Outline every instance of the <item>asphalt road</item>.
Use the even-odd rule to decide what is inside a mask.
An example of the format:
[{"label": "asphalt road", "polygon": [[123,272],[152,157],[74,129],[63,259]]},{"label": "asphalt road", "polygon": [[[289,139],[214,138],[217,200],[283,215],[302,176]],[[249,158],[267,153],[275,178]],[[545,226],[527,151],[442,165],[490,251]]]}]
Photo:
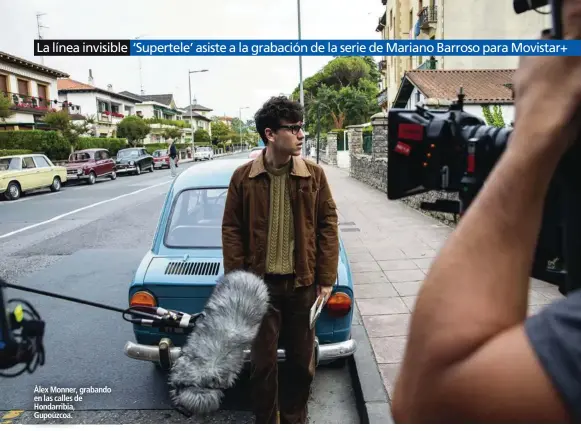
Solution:
[{"label": "asphalt road", "polygon": [[[103,303],[122,308],[127,307],[127,289],[137,265],[150,245],[164,198],[172,180],[167,169],[137,176],[119,176],[117,180],[104,179],[92,186],[78,185],[65,187],[60,193],[38,192],[14,202],[0,201],[0,276],[8,280],[36,288]],[[9,290],[8,297],[29,300],[46,322],[45,344],[47,361],[31,375],[25,374],[16,378],[0,380],[0,423],[38,424],[43,423],[85,424],[126,423],[251,423],[253,419],[249,410],[246,380],[242,379],[240,385],[229,393],[220,413],[204,418],[188,418],[171,409],[164,375],[147,362],[137,362],[126,357],[123,352],[125,341],[133,339],[132,328],[117,313],[47,297]],[[318,368],[310,404],[310,423],[359,423],[349,369]],[[73,405],[72,418],[35,418],[34,397],[43,395],[34,392],[37,386],[45,388],[53,386],[67,388],[105,388],[107,393],[86,393],[79,399],[66,402]],[[189,169],[193,164],[181,164],[180,170]],[[248,157],[244,152],[233,157]]]}]

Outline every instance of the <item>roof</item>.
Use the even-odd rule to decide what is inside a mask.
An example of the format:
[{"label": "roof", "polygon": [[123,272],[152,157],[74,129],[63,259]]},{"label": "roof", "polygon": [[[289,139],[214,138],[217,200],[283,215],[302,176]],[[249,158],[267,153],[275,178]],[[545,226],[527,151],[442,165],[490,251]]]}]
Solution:
[{"label": "roof", "polygon": [[194,111],[193,115],[191,115],[191,112],[189,108],[185,109],[184,108],[183,118],[187,119],[188,118],[192,117],[195,118],[202,119],[208,122],[211,122],[212,120],[203,115],[199,114]]},{"label": "roof", "polygon": [[0,159],[10,158],[21,157],[28,157],[41,156],[45,156],[46,158],[46,155],[41,153],[31,153],[29,154],[17,154],[4,156],[0,156]]},{"label": "roof", "polygon": [[514,103],[512,88],[512,79],[515,69],[479,69],[477,70],[413,70],[405,73],[394,104],[396,108],[405,107],[414,86],[427,98],[447,99],[453,101],[457,99],[458,92],[461,86],[465,95],[464,104],[493,104]]},{"label": "roof", "polygon": [[234,119],[234,117],[224,116],[218,116],[217,119],[219,120],[230,121]]},{"label": "roof", "polygon": [[104,148],[88,148],[86,149],[82,149],[76,150],[72,153],[74,154],[77,153],[88,152],[105,151],[110,151]]},{"label": "roof", "polygon": [[200,187],[221,187],[228,188],[231,177],[235,170],[240,166],[246,163],[253,162],[247,158],[219,159],[206,163],[195,163],[179,175],[176,179],[173,186],[175,193],[179,192],[184,189]]},{"label": "roof", "polygon": [[[193,105],[193,110],[196,111],[203,111],[210,112],[213,110],[210,108],[205,107],[202,105],[197,104]],[[185,108],[182,109],[186,110],[189,110],[192,105],[190,105]]]},{"label": "roof", "polygon": [[70,93],[78,93],[95,92],[130,101],[135,103],[139,102],[139,100],[123,94],[121,93],[117,93],[107,90],[103,89],[71,79],[67,78],[63,79],[58,79],[57,84],[58,92],[63,94]]},{"label": "roof", "polygon": [[136,99],[142,102],[152,101],[160,104],[170,106],[172,102],[173,98],[172,94],[145,95],[139,95],[126,91],[120,93]]},{"label": "roof", "polygon": [[57,78],[68,78],[69,74],[55,69],[49,68],[43,65],[29,61],[25,59],[0,51],[0,60],[16,65],[37,71],[49,76]]}]

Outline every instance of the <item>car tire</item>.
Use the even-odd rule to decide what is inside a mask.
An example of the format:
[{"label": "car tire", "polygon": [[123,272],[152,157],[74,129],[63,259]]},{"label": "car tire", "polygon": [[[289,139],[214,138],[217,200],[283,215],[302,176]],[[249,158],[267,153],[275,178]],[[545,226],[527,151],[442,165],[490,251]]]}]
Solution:
[{"label": "car tire", "polygon": [[89,178],[87,179],[87,183],[90,185],[94,185],[96,181],[96,176],[94,172],[92,170],[89,174]]},{"label": "car tire", "polygon": [[52,192],[56,192],[60,191],[62,187],[62,183],[61,182],[60,177],[56,176],[57,177],[54,177],[53,181],[50,187],[50,188]]},{"label": "car tire", "polygon": [[22,194],[21,188],[18,182],[14,181],[13,181],[8,184],[7,190],[6,188],[5,195],[6,199],[11,200],[19,200]]},{"label": "car tire", "polygon": [[139,164],[136,164],[136,168],[135,175],[141,175],[141,168]]},{"label": "car tire", "polygon": [[150,172],[151,172],[153,173],[155,169],[154,166],[153,162],[150,167]]},{"label": "car tire", "polygon": [[116,171],[112,171],[112,173],[110,175],[111,180],[116,180],[117,176]]}]

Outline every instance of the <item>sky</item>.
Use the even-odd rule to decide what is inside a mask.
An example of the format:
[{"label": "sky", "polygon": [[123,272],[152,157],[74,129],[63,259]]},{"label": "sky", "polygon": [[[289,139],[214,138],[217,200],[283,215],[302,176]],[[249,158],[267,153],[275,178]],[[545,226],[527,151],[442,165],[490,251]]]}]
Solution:
[{"label": "sky", "polygon": [[[76,0],[26,0],[10,1],[10,7],[2,6],[7,0],[0,0],[0,7],[4,14],[0,28],[0,50],[39,63],[42,58],[33,56],[34,40],[38,37],[37,13],[45,13],[40,18],[41,34],[44,39],[202,39],[298,39],[297,0],[102,0],[98,1]],[[70,74],[71,78],[86,83],[91,69],[96,87],[106,88],[111,83],[115,92],[128,91],[140,94],[139,58],[141,58],[141,72],[145,94],[173,93],[179,108],[188,105],[188,70],[209,69],[204,73],[191,74],[192,96],[200,104],[212,109],[211,115],[239,116],[239,108],[250,107],[242,110],[242,120],[250,119],[266,100],[281,93],[290,94],[299,83],[299,57],[56,57],[48,56],[43,59],[45,65]],[[368,39],[381,40],[381,34],[375,31],[379,19],[386,9],[380,0],[301,0],[301,39]],[[308,57],[303,57],[303,79],[313,75],[333,57]]]}]

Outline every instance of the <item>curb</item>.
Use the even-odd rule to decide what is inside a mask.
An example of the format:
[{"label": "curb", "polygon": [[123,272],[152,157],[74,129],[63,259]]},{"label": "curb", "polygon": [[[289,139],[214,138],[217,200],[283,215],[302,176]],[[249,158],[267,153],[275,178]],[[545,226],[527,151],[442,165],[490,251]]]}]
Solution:
[{"label": "curb", "polygon": [[350,359],[349,366],[354,387],[358,413],[363,424],[394,424],[387,392],[383,384],[383,380],[375,359],[371,344],[365,328],[362,323],[358,309],[356,306],[352,327],[352,338],[357,342],[357,348],[354,354]]}]

